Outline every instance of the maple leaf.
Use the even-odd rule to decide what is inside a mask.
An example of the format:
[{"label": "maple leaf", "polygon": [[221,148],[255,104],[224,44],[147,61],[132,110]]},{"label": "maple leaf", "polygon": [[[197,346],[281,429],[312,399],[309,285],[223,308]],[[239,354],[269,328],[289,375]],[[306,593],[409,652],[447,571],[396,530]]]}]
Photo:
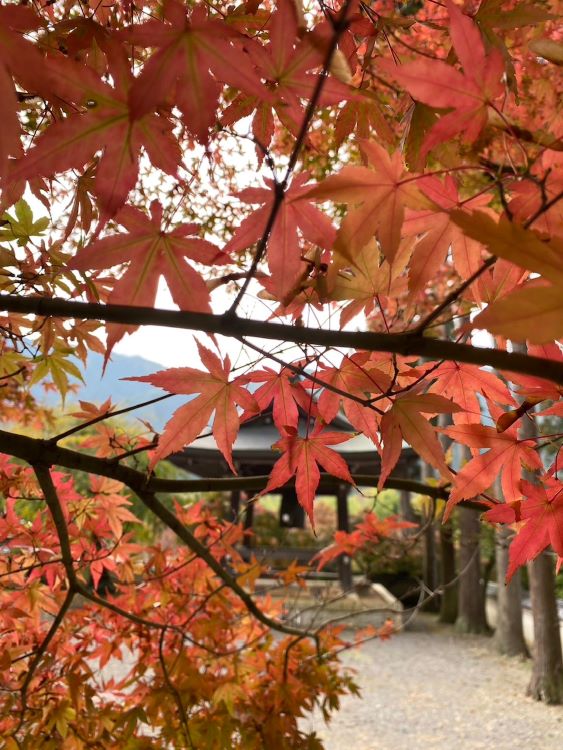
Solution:
[{"label": "maple leaf", "polygon": [[317,287],[319,295],[323,301],[328,300],[332,301],[351,300],[342,309],[340,316],[340,326],[344,326],[354,317],[363,311],[367,316],[378,308],[383,299],[393,296],[399,296],[406,290],[406,281],[401,275],[410,254],[410,246],[400,250],[392,265],[382,258],[374,239],[354,255],[353,263],[335,250],[328,272],[327,278],[318,283]]},{"label": "maple leaf", "polygon": [[31,90],[44,90],[48,87],[49,79],[42,64],[42,58],[37,48],[23,37],[24,32],[35,31],[42,26],[42,21],[31,8],[12,6],[0,8],[0,100],[2,112],[2,126],[0,130],[0,181],[7,175],[8,157],[16,157],[22,155],[22,150],[20,138],[21,130],[17,112],[19,105],[12,76]]},{"label": "maple leaf", "polygon": [[455,476],[454,486],[447,503],[443,520],[447,520],[455,505],[465,499],[473,498],[486,491],[500,474],[504,500],[509,503],[521,497],[519,485],[522,465],[530,469],[541,469],[542,463],[532,440],[519,440],[515,426],[500,434],[495,428],[477,424],[467,424],[446,428],[442,431],[454,440],[469,446],[474,452],[483,449],[489,449],[471,458]]},{"label": "maple leaf", "polygon": [[[372,354],[363,352],[344,357],[338,367],[329,367],[325,365],[317,372],[317,379],[347,393],[364,398],[372,394],[380,395],[385,393],[391,386],[391,379],[388,374],[377,368],[376,357]],[[379,446],[379,437],[378,433],[379,421],[377,413],[373,409],[345,397],[328,389],[323,389],[317,403],[319,412],[324,421],[329,424],[335,419],[342,404],[346,417],[355,428],[370,437],[375,444]]]},{"label": "maple leaf", "polygon": [[478,396],[480,394],[488,399],[501,404],[512,405],[514,400],[506,384],[493,373],[473,365],[451,361],[444,361],[432,372],[431,378],[436,380],[430,388],[430,392],[435,392],[452,399],[461,407],[460,411],[454,413],[453,419],[456,424],[475,422],[480,422],[482,411]]},{"label": "maple leaf", "polygon": [[328,446],[342,443],[350,439],[349,434],[332,431],[323,431],[322,424],[318,421],[312,431],[304,437],[299,436],[294,429],[287,430],[282,438],[273,445],[271,449],[284,452],[274,465],[267,485],[263,493],[269,492],[282,486],[294,475],[296,476],[295,486],[298,500],[310,519],[314,529],[313,503],[320,478],[319,465],[331,475],[355,485],[346,463],[342,457]]},{"label": "maple leaf", "polygon": [[127,60],[121,49],[108,45],[108,67],[114,87],[102,81],[92,68],[66,59],[49,59],[42,62],[50,77],[55,95],[73,107],[73,113],[49,126],[23,158],[15,162],[9,173],[9,179],[13,182],[32,179],[38,175],[49,176],[74,168],[82,168],[97,152],[101,152],[93,188],[105,213],[105,220],[110,219],[125,202],[130,191],[135,185],[138,175],[140,150],[144,149],[153,165],[174,176],[181,161],[181,151],[173,132],[173,123],[161,114],[151,113],[138,118],[130,109],[129,94],[132,78]]},{"label": "maple leaf", "polygon": [[381,417],[381,436],[383,441],[382,462],[380,478],[378,485],[379,491],[383,488],[386,480],[398,461],[402,448],[403,439],[410,444],[417,454],[425,461],[436,468],[445,479],[451,480],[451,473],[444,459],[444,451],[435,433],[435,429],[422,414],[453,413],[461,408],[449,400],[434,394],[407,393],[396,397],[391,408]]},{"label": "maple leaf", "polygon": [[[260,160],[264,157],[264,149],[269,145],[274,133],[274,111],[293,136],[297,135],[306,115],[301,100],[309,101],[318,82],[318,74],[309,71],[322,66],[326,55],[324,38],[327,25],[321,24],[311,32],[304,35],[300,32],[295,4],[289,0],[281,0],[270,17],[268,25],[270,40],[268,45],[248,45],[248,52],[261,76],[266,80],[272,96],[265,100],[264,96],[239,95],[223,114],[222,123],[227,125],[253,113],[252,131],[257,143],[257,153]],[[320,107],[337,103],[350,96],[349,88],[332,77],[324,80],[318,103]]]},{"label": "maple leaf", "polygon": [[422,145],[423,156],[438,144],[461,133],[464,140],[471,143],[476,140],[487,121],[489,104],[502,94],[504,89],[501,80],[504,70],[502,54],[498,49],[493,49],[487,54],[478,26],[451,1],[446,1],[450,20],[449,31],[457,57],[463,69],[463,74],[445,62],[423,58],[397,67],[393,61],[387,60],[379,61],[378,66],[405,87],[415,99],[433,108],[455,110],[438,119],[427,134]]},{"label": "maple leaf", "polygon": [[377,544],[384,538],[389,538],[397,531],[405,529],[416,528],[418,524],[402,520],[397,516],[393,515],[383,519],[378,518],[375,513],[370,512],[365,514],[362,520],[351,533],[343,531],[337,531],[334,535],[334,543],[315,555],[313,561],[318,560],[317,570],[322,570],[328,563],[344,554],[352,557],[365,548],[372,548],[373,544]]},{"label": "maple leaf", "polygon": [[[534,343],[545,343],[563,336],[563,268],[561,264],[561,255],[563,251],[563,240],[554,237],[550,242],[543,241],[539,234],[510,221],[504,216],[497,223],[489,216],[481,212],[467,214],[453,211],[452,218],[463,230],[466,235],[482,241],[492,253],[524,269],[541,275],[543,279],[534,279],[519,287],[514,291],[491,304],[473,320],[474,325],[517,341],[528,340]],[[543,280],[553,283],[548,286]]]},{"label": "maple leaf", "polygon": [[524,497],[523,500],[511,505],[502,503],[484,514],[484,518],[492,523],[519,523],[518,532],[509,549],[509,564],[506,576],[507,584],[519,567],[534,559],[550,545],[559,556],[563,557],[563,485],[556,479],[545,477],[542,486],[523,480],[520,484],[521,493]]},{"label": "maple leaf", "polygon": [[[412,295],[420,292],[430,280],[434,278],[451,249],[454,266],[461,278],[466,279],[480,267],[483,245],[465,234],[451,218],[449,211],[460,207],[461,203],[456,183],[451,175],[447,175],[443,183],[435,176],[424,177],[418,184],[421,191],[435,206],[423,211],[409,211],[403,226],[404,236],[422,235],[416,243],[409,266],[409,289]],[[486,205],[491,197],[484,195],[463,203],[464,210]]]},{"label": "maple leaf", "polygon": [[379,137],[389,145],[394,144],[394,135],[384,116],[376,97],[370,91],[362,91],[349,101],[339,110],[335,123],[335,137],[336,145],[340,146],[347,136],[354,132],[359,139],[368,139],[375,131]]},{"label": "maple leaf", "polygon": [[72,412],[71,415],[76,418],[89,421],[105,415],[109,415],[115,408],[110,397],[108,397],[103,403],[98,406],[96,404],[79,399],[80,411]]},{"label": "maple leaf", "polygon": [[94,528],[100,536],[100,528],[107,525],[117,540],[123,535],[123,522],[140,523],[139,519],[126,507],[132,504],[123,494],[124,487],[121,482],[106,477],[92,476],[90,480],[90,486],[96,502],[96,515]]},{"label": "maple leaf", "polygon": [[212,432],[216,442],[233,473],[237,473],[232,460],[232,447],[238,433],[240,422],[237,404],[250,411],[256,411],[256,405],[253,397],[240,383],[240,378],[228,381],[231,368],[229,356],[224,357],[224,361],[197,341],[200,358],[208,372],[189,367],[167,369],[145,376],[125,378],[127,380],[146,382],[175,394],[199,394],[198,396],[176,410],[170,420],[166,423],[157,448],[152,455],[149,466],[151,470],[159,460],[193,442],[208,424],[214,412]]},{"label": "maple leaf", "polygon": [[360,148],[371,167],[357,166],[346,166],[337,174],[331,176],[308,193],[307,198],[318,200],[330,200],[355,204],[360,206],[349,210],[340,227],[336,242],[336,249],[345,257],[353,261],[356,254],[366,246],[375,234],[388,263],[392,263],[398,250],[406,204],[416,208],[425,205],[411,175],[407,176],[401,154],[397,151],[390,157],[386,150],[374,141],[361,141]]},{"label": "maple leaf", "polygon": [[254,69],[254,64],[245,50],[253,45],[253,41],[219,19],[209,19],[206,7],[196,5],[190,13],[185,5],[175,0],[165,0],[163,7],[163,21],[151,20],[121,32],[119,36],[136,45],[159,48],[145,64],[140,75],[131,86],[130,103],[132,116],[139,118],[169,102],[171,97],[184,116],[184,122],[201,143],[207,143],[210,129],[215,121],[219,97],[224,83],[256,96],[263,101],[272,100],[271,94],[262,84]]},{"label": "maple leaf", "polygon": [[534,228],[539,232],[551,236],[561,236],[563,232],[563,202],[557,199],[563,189],[563,157],[560,153],[547,151],[534,163],[530,177],[511,184],[510,189],[512,196],[509,205],[510,212],[516,222],[523,224],[532,217],[535,217]]},{"label": "maple leaf", "polygon": [[539,344],[563,337],[563,287],[553,287],[531,283],[521,286],[518,290],[504,298],[488,306],[486,310],[476,317],[473,322],[476,327],[480,327],[515,341],[528,341]]},{"label": "maple leaf", "polygon": [[364,541],[360,532],[356,530],[352,532],[337,530],[334,534],[334,542],[330,545],[319,552],[313,557],[311,562],[317,562],[317,571],[321,571],[328,564],[343,555],[347,555],[349,557],[353,557],[358,551]]},{"label": "maple leaf", "polygon": [[[538,403],[545,400],[549,400],[557,402],[563,395],[563,386],[540,378],[524,375],[520,373],[510,373],[509,377],[512,383],[516,384],[519,395],[528,400]],[[549,360],[553,360],[559,362],[563,362],[563,354],[558,344],[553,342],[545,345],[527,345],[527,353],[532,356],[542,357]]]},{"label": "maple leaf", "polygon": [[[316,405],[295,374],[289,368],[284,368],[278,372],[266,367],[263,369],[241,376],[241,382],[251,382],[264,383],[252,394],[256,404],[256,413],[262,413],[273,403],[272,411],[274,423],[280,432],[285,430],[289,427],[296,428],[298,423],[299,415],[299,406],[307,414],[315,416],[317,411]],[[245,413],[242,417],[243,421],[253,415],[249,413]]]},{"label": "maple leaf", "polygon": [[[193,236],[200,228],[195,224],[182,224],[169,231],[163,219],[163,208],[157,200],[151,203],[151,217],[130,205],[124,207],[116,217],[116,221],[126,229],[128,233],[119,233],[102,238],[81,249],[68,265],[73,270],[103,269],[129,262],[127,269],[117,282],[108,298],[109,303],[139,306],[152,306],[155,302],[159,278],[163,276],[167,283],[174,301],[182,310],[211,312],[208,289],[200,274],[188,263],[187,258],[208,265],[222,265],[229,261],[228,256],[211,243]],[[138,326],[110,325],[106,326],[108,331],[106,361],[115,343],[127,332],[133,332]]]},{"label": "maple leaf", "polygon": [[458,211],[451,211],[451,218],[463,231],[465,235],[483,243],[491,253],[523,268],[541,275],[556,284],[563,285],[563,268],[561,262],[563,250],[563,240],[554,237],[551,241],[544,241],[538,233],[531,229],[527,229],[503,216],[497,221],[489,215],[481,211],[469,213]]},{"label": "maple leaf", "polygon": [[[269,237],[267,253],[268,264],[272,277],[272,290],[281,301],[295,288],[296,282],[301,277],[302,261],[297,229],[312,243],[328,249],[332,248],[335,237],[335,230],[329,218],[310,203],[308,195],[311,186],[306,184],[309,177],[308,172],[295,176],[285,194]],[[225,253],[236,253],[249,247],[258,241],[264,234],[272,209],[278,187],[272,181],[266,180],[269,189],[261,188],[246,188],[236,196],[245,203],[262,203],[263,206],[244,219],[224,249]]]}]

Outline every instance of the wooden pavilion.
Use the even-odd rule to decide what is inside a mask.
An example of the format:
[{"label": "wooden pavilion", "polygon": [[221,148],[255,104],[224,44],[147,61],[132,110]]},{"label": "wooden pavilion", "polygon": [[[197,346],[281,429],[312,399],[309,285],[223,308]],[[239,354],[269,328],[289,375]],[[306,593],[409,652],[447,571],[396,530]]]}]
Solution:
[{"label": "wooden pavilion", "polygon": [[[233,462],[240,477],[269,474],[279,455],[270,448],[280,437],[274,424],[271,412],[265,412],[255,419],[242,424],[233,449]],[[231,472],[224,458],[217,448],[213,436],[205,434],[181,452],[170,458],[174,464],[199,477],[215,478],[232,476]],[[380,473],[381,460],[372,442],[366,437],[360,434],[343,443],[331,447],[346,460],[352,475],[366,474],[375,475]],[[336,525],[338,530],[349,531],[349,518],[348,497],[352,487],[335,477],[322,478],[318,490],[319,495],[331,495],[335,496]],[[279,517],[279,526],[287,528],[304,528],[304,511],[297,501],[294,484],[289,483],[277,491],[281,498]],[[404,448],[394,472],[395,476],[411,480],[420,478],[420,459],[412,449]],[[317,550],[289,547],[275,548],[275,556],[289,561],[295,559],[301,562],[308,562]],[[352,582],[350,560],[343,555],[338,562],[338,577],[344,590],[350,589]],[[241,552],[248,559],[252,553],[259,559],[267,556],[271,549],[253,546],[250,534]],[[346,419],[339,415],[329,426],[330,430],[346,433],[355,433],[354,429]],[[239,490],[231,492],[231,510],[233,519],[239,518],[241,495]],[[254,504],[249,502],[244,510],[244,528],[249,531],[253,526]],[[304,436],[307,428],[307,417],[303,414],[299,418],[298,432]],[[408,506],[407,497],[403,497],[402,507]]]}]

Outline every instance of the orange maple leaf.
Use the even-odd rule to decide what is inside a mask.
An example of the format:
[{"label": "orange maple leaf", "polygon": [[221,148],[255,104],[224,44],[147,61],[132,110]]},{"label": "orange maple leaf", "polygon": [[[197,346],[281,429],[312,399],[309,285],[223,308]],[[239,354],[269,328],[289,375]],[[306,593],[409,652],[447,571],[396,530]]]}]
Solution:
[{"label": "orange maple leaf", "polygon": [[231,367],[228,355],[222,360],[197,341],[199,355],[208,372],[192,368],[172,368],[144,376],[124,378],[131,381],[147,382],[174,394],[199,394],[198,396],[176,410],[171,418],[166,424],[158,445],[151,457],[149,468],[152,469],[159,460],[193,442],[208,424],[214,412],[212,431],[218,447],[223,454],[233,473],[237,473],[232,460],[232,447],[238,433],[240,423],[237,404],[248,410],[256,411],[256,405],[252,396],[240,383],[240,378],[229,381]]},{"label": "orange maple leaf", "polygon": [[351,439],[349,434],[332,431],[322,432],[322,423],[317,423],[312,432],[304,437],[299,436],[294,429],[287,430],[285,435],[271,447],[275,450],[282,451],[283,455],[274,465],[267,485],[263,492],[267,493],[285,484],[292,476],[296,475],[295,486],[298,500],[314,525],[313,503],[320,478],[319,465],[328,473],[354,485],[355,484],[344,459],[328,446],[341,443]]},{"label": "orange maple leaf", "polygon": [[[81,249],[69,263],[69,268],[83,271],[89,269],[103,269],[129,262],[127,269],[116,283],[108,299],[108,303],[142,306],[151,306],[155,302],[158,283],[161,276],[165,278],[174,301],[182,310],[211,312],[208,289],[200,274],[188,263],[187,259],[208,265],[222,265],[229,261],[229,257],[210,242],[193,236],[200,228],[195,224],[182,224],[169,230],[162,221],[163,213],[161,204],[154,200],[151,204],[151,217],[130,205],[124,207],[115,218],[128,232],[119,233],[102,238]],[[109,323],[106,360],[115,344],[128,332],[134,331],[137,327]]]},{"label": "orange maple leaf", "polygon": [[343,256],[351,259],[366,246],[375,233],[387,261],[391,264],[399,248],[406,204],[416,209],[428,204],[422,198],[411,175],[407,175],[401,153],[397,150],[391,157],[381,145],[372,141],[360,141],[360,148],[370,166],[346,166],[338,174],[331,176],[310,191],[306,197],[318,200],[330,200],[355,204],[355,208],[349,210],[339,229],[335,247]]}]

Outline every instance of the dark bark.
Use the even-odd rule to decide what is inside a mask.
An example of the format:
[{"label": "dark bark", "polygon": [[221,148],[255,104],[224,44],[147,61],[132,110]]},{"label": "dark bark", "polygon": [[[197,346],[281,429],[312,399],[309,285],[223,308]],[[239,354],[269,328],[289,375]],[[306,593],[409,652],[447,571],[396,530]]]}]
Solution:
[{"label": "dark bark", "polygon": [[414,511],[411,504],[410,499],[410,493],[406,490],[400,490],[400,513],[404,520],[414,523],[418,523],[420,519]]},{"label": "dark bark", "polygon": [[[544,552],[528,565],[534,632],[533,665],[532,674],[527,693],[536,699],[551,704],[563,704],[563,659],[556,596],[554,565],[547,552]],[[518,436],[522,439],[535,437],[537,431],[535,422],[531,418],[524,416]],[[522,344],[517,344],[513,347],[519,353],[526,353],[526,347]],[[527,480],[534,481],[534,474],[527,471],[523,473]]]},{"label": "dark bark", "polygon": [[554,563],[549,553],[544,552],[528,565],[534,627],[534,638],[535,642],[532,675],[527,691],[534,699],[543,701],[549,704],[563,704],[563,659],[558,614],[556,603]]},{"label": "dark bark", "polygon": [[[339,531],[349,532],[350,528],[349,518],[348,503],[349,486],[344,484],[339,486],[337,494],[337,525]],[[351,558],[347,555],[341,555],[338,559],[338,574],[341,587],[343,591],[351,590],[353,582],[352,575]]]},{"label": "dark bark", "polygon": [[521,577],[518,571],[507,586],[505,581],[508,564],[508,549],[513,532],[505,527],[500,527],[496,533],[495,545],[496,549],[497,595],[497,620],[494,641],[497,649],[502,655],[529,657],[529,652],[525,642],[523,630]]},{"label": "dark bark", "polygon": [[[432,517],[425,513],[423,513],[421,521],[426,527],[422,536],[423,552],[423,582],[427,593],[436,591],[437,585],[437,567],[435,541],[435,530],[436,524],[434,518],[436,512],[433,504],[428,510]],[[423,481],[434,477],[434,473],[433,468],[424,462],[422,462],[421,471],[421,477]],[[425,610],[434,612],[438,611],[439,605],[438,597],[434,596],[424,606]]]},{"label": "dark bark", "polygon": [[481,366],[489,365],[498,369],[542,377],[557,383],[563,382],[563,364],[554,360],[445,340],[431,338],[412,331],[397,334],[328,330],[239,318],[233,314],[220,315],[120,305],[103,305],[52,298],[34,297],[21,297],[3,294],[0,298],[0,310],[51,317],[103,320],[109,322],[139,325],[153,325],[215,333],[240,339],[246,336],[327,346],[339,346],[372,351],[379,351],[464,362]]},{"label": "dark bark", "polygon": [[481,571],[480,547],[479,540],[481,527],[478,513],[470,508],[460,506],[458,512],[460,531],[460,560],[459,567],[461,575],[459,583],[458,612],[456,627],[460,632],[469,633],[489,633],[485,611],[485,601]]},{"label": "dark bark", "polygon": [[458,613],[458,583],[451,583],[456,575],[456,560],[453,530],[451,520],[445,524],[442,524],[439,529],[440,537],[440,584],[443,588],[440,600],[439,621],[444,623],[455,624]]}]

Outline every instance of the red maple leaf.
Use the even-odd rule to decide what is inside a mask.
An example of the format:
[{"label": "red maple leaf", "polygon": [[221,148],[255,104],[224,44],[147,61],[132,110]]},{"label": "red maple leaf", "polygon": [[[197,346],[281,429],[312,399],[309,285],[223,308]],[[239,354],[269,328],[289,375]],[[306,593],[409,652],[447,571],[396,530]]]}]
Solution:
[{"label": "red maple leaf", "polygon": [[172,0],[165,0],[163,8],[163,21],[153,20],[124,31],[119,35],[136,45],[159,48],[145,64],[141,73],[131,88],[130,99],[131,112],[134,117],[140,117],[173,100],[183,114],[186,125],[201,143],[207,143],[210,129],[215,122],[219,96],[225,83],[256,96],[263,101],[271,100],[270,92],[261,84],[251,59],[243,47],[254,47],[253,41],[219,19],[209,19],[206,7],[196,6],[190,13],[183,3]]},{"label": "red maple leaf", "polygon": [[466,210],[485,206],[490,200],[489,196],[480,196],[462,204],[455,180],[449,174],[443,182],[434,176],[422,178],[418,183],[419,188],[435,207],[420,211],[409,211],[403,226],[404,236],[419,235],[409,266],[409,289],[412,295],[423,289],[430,280],[435,277],[450,250],[455,268],[462,279],[467,278],[477,270],[481,263],[483,245],[466,235],[450,218],[448,211],[462,207]]},{"label": "red maple leaf", "polygon": [[405,87],[415,99],[433,108],[455,110],[440,118],[428,133],[422,145],[422,155],[426,154],[436,145],[460,133],[467,142],[474,142],[487,122],[489,104],[503,93],[504,87],[501,81],[504,71],[502,53],[495,47],[487,54],[478,26],[451,1],[446,2],[450,18],[449,31],[457,57],[463,69],[463,73],[445,62],[420,57],[415,61],[398,66],[391,60],[379,61],[378,66]]},{"label": "red maple leaf", "polygon": [[[284,368],[278,372],[266,367],[263,369],[241,376],[241,382],[249,382],[264,383],[253,394],[257,408],[257,413],[263,413],[273,401],[272,411],[274,423],[280,432],[284,431],[288,428],[297,428],[299,413],[299,406],[307,415],[316,416],[316,405],[299,380],[291,370]],[[242,418],[246,419],[253,415],[249,413],[245,413]]]},{"label": "red maple leaf", "polygon": [[[310,71],[320,68],[324,61],[325,55],[327,24],[320,24],[312,31],[304,35],[300,34],[295,4],[289,0],[280,0],[275,11],[271,16],[268,24],[270,44],[248,46],[248,51],[260,74],[266,81],[273,95],[270,99],[242,94],[223,112],[222,121],[226,126],[254,112],[252,130],[258,144],[257,151],[260,160],[264,155],[264,148],[269,145],[274,133],[274,111],[293,136],[297,135],[305,116],[302,100],[309,101],[318,82],[318,74]],[[348,87],[332,77],[324,80],[318,104],[324,106],[335,104],[351,96]]]},{"label": "red maple leaf", "polygon": [[0,103],[2,114],[2,124],[0,128],[0,180],[5,176],[9,157],[21,156],[22,152],[20,137],[21,129],[17,113],[18,102],[12,76],[21,81],[30,85],[32,90],[45,87],[47,82],[40,53],[36,47],[24,39],[23,33],[37,29],[42,23],[32,8],[10,6],[0,8]]},{"label": "red maple leaf", "polygon": [[[317,373],[318,379],[344,392],[364,399],[373,394],[380,395],[386,392],[391,386],[391,379],[388,374],[378,368],[376,362],[378,355],[361,352],[349,357],[345,356],[338,367],[323,366]],[[318,399],[319,413],[327,424],[333,421],[337,415],[341,405],[348,420],[359,431],[369,436],[376,445],[380,445],[378,432],[379,426],[378,413],[374,409],[325,388]]]},{"label": "red maple leaf", "polygon": [[149,467],[151,470],[159,460],[193,442],[209,423],[214,412],[212,432],[216,442],[233,472],[237,473],[232,460],[232,446],[238,433],[240,422],[237,404],[250,411],[256,411],[256,405],[252,396],[242,384],[240,378],[229,381],[231,367],[229,356],[225,357],[223,361],[208,349],[197,342],[200,358],[208,372],[192,368],[171,368],[145,376],[124,378],[131,381],[147,382],[174,394],[200,394],[176,410],[170,420],[166,423],[157,448],[152,455]]},{"label": "red maple leaf", "polygon": [[370,166],[346,166],[337,174],[331,176],[310,191],[307,197],[311,199],[351,203],[359,206],[349,210],[340,227],[335,245],[343,256],[353,260],[356,254],[364,248],[375,234],[388,263],[392,263],[398,251],[406,205],[416,208],[427,205],[427,201],[422,200],[412,176],[407,174],[401,153],[397,150],[391,157],[381,145],[373,141],[361,141],[360,146],[363,154]]},{"label": "red maple leaf", "polygon": [[[309,177],[308,173],[303,173],[294,177],[291,185],[286,192],[269,236],[267,256],[268,264],[272,277],[272,290],[279,299],[283,299],[294,287],[301,274],[302,262],[298,228],[307,240],[326,249],[331,249],[335,238],[335,230],[329,218],[310,203],[307,196],[312,186],[305,184]],[[266,180],[269,189],[261,188],[247,188],[238,194],[239,199],[247,203],[262,203],[263,205],[244,220],[224,249],[227,253],[238,252],[251,246],[263,236],[271,213],[277,187],[272,181]]]},{"label": "red maple leaf", "polygon": [[[167,229],[161,204],[154,200],[151,204],[151,217],[130,205],[124,207],[115,218],[128,232],[119,233],[102,238],[81,249],[69,263],[70,268],[82,271],[92,269],[104,269],[124,263],[129,263],[126,271],[116,283],[107,301],[111,303],[138,306],[152,306],[155,301],[159,278],[164,276],[174,301],[183,310],[210,312],[208,289],[201,276],[186,259],[209,265],[221,265],[229,261],[228,256],[211,243],[193,236],[200,228],[195,224],[182,224],[173,229]],[[138,326],[113,325],[108,325],[107,358],[113,347],[126,332],[132,332]]]},{"label": "red maple leaf", "polygon": [[283,455],[274,465],[267,485],[263,492],[266,493],[282,486],[294,475],[296,476],[295,486],[298,500],[314,525],[313,503],[320,478],[319,465],[328,473],[354,485],[353,479],[343,458],[327,446],[341,443],[351,439],[349,434],[332,431],[322,432],[322,423],[317,423],[311,433],[301,438],[295,429],[287,430],[285,435],[271,447],[275,450],[282,451]]},{"label": "red maple leaf", "polygon": [[93,187],[103,209],[105,220],[112,217],[125,202],[131,189],[135,186],[138,174],[140,153],[143,148],[153,165],[174,176],[181,161],[181,152],[177,139],[173,136],[173,123],[161,114],[153,113],[138,116],[130,110],[129,94],[133,79],[124,50],[109,42],[105,50],[113,87],[101,80],[97,73],[90,67],[67,59],[48,59],[41,62],[50,77],[52,95],[65,102],[72,110],[72,114],[50,125],[37,140],[37,144],[22,159],[15,162],[9,174],[12,182],[32,179],[39,175],[47,177],[74,168],[82,168],[97,152],[101,152]]},{"label": "red maple leaf", "polygon": [[454,506],[463,500],[475,497],[489,488],[500,473],[504,499],[507,503],[517,500],[520,496],[520,481],[522,465],[530,469],[542,469],[542,463],[532,440],[519,440],[515,426],[500,434],[495,428],[479,424],[465,424],[447,428],[442,431],[455,441],[469,446],[474,452],[483,449],[489,449],[484,453],[480,453],[472,458],[456,475],[454,485],[446,506],[445,519],[446,521]]},{"label": "red maple leaf", "polygon": [[405,395],[396,397],[392,407],[381,418],[381,434],[383,445],[381,473],[378,488],[382,489],[387,478],[398,461],[402,448],[403,439],[410,444],[422,459],[437,469],[444,478],[451,479],[451,473],[445,461],[443,449],[436,435],[436,430],[422,414],[450,413],[459,411],[460,407],[447,399],[434,394],[419,394],[409,391]]},{"label": "red maple leaf", "polygon": [[451,361],[444,361],[429,376],[435,380],[429,390],[452,399],[461,407],[460,411],[454,413],[453,419],[456,424],[475,422],[481,422],[482,410],[478,396],[483,395],[488,399],[500,404],[513,405],[514,400],[506,384],[493,373],[473,365]]},{"label": "red maple leaf", "polygon": [[499,505],[484,514],[484,518],[492,523],[521,523],[518,532],[509,549],[509,564],[506,577],[507,584],[517,569],[536,557],[546,548],[551,545],[560,558],[563,557],[563,485],[557,479],[545,477],[543,485],[537,485],[524,480],[520,484],[521,493],[525,496],[522,501],[512,505],[504,504]]},{"label": "red maple leaf", "polygon": [[344,554],[353,556],[367,546],[371,547],[380,542],[382,538],[391,537],[396,531],[419,526],[415,523],[402,520],[397,516],[393,515],[383,519],[378,518],[375,513],[370,512],[365,514],[362,520],[351,533],[343,531],[336,531],[334,537],[334,543],[317,554],[313,559],[318,561],[317,571],[323,569],[328,563]]}]

